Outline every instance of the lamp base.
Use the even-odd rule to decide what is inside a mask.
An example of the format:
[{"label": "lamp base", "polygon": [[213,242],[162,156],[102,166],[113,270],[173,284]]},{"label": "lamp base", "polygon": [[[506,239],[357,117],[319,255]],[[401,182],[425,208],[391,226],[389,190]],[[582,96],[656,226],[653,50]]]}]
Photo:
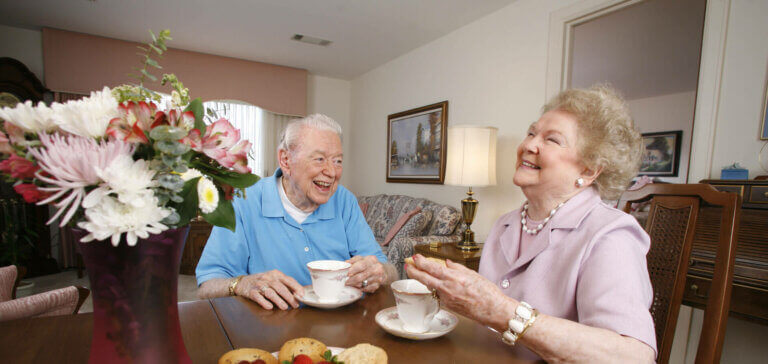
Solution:
[{"label": "lamp base", "polygon": [[474,240],[474,233],[468,226],[463,235],[464,239],[456,244],[456,248],[465,251],[475,251],[479,250],[479,246],[477,244]]}]

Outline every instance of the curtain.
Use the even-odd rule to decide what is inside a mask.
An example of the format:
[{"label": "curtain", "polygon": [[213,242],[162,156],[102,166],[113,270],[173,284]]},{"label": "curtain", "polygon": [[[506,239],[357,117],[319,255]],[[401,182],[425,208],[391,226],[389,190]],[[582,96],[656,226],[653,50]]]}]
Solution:
[{"label": "curtain", "polygon": [[287,115],[270,112],[255,106],[238,101],[215,101],[205,102],[204,106],[215,111],[218,117],[224,117],[235,127],[241,130],[241,138],[249,140],[253,145],[248,157],[248,165],[254,174],[264,177],[271,175],[278,166],[276,150],[279,142],[279,135],[287,123],[295,117]]}]

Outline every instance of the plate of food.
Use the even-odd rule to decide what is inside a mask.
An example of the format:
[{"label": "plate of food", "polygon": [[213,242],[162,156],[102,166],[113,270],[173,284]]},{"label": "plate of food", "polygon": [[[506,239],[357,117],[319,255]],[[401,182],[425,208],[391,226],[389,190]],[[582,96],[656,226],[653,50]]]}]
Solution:
[{"label": "plate of food", "polygon": [[363,343],[347,348],[328,346],[318,340],[311,338],[296,338],[285,342],[279,350],[271,353],[264,350],[253,348],[241,348],[227,352],[219,359],[218,364],[342,364],[387,364],[388,359],[385,350],[371,344]]}]

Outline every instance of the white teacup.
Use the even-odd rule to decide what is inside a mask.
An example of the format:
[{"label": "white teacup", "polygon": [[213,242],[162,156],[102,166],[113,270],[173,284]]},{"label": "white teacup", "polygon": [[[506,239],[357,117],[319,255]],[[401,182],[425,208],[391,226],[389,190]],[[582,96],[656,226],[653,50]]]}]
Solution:
[{"label": "white teacup", "polygon": [[428,331],[431,322],[440,309],[439,302],[433,294],[425,285],[418,281],[413,279],[397,280],[390,285],[395,296],[398,314],[405,331],[416,333],[423,333]]},{"label": "white teacup", "polygon": [[321,303],[332,303],[338,301],[348,276],[348,272],[351,264],[345,261],[329,260],[318,260],[307,263],[308,268],[311,276],[313,289],[318,298]]}]

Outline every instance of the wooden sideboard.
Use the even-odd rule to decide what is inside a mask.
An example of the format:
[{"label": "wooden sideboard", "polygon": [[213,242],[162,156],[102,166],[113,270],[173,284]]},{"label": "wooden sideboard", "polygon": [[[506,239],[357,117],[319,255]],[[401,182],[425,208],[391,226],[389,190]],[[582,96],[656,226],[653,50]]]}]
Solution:
[{"label": "wooden sideboard", "polygon": [[203,220],[194,220],[190,222],[190,229],[184,249],[182,253],[182,257],[180,267],[180,274],[195,275],[195,270],[211,231],[212,227],[210,224]]},{"label": "wooden sideboard", "polygon": [[[768,325],[768,181],[762,180],[703,180],[699,183],[707,183],[722,191],[739,193],[743,201],[738,237],[731,304],[731,315],[759,323]],[[684,303],[704,309],[713,271],[719,224],[719,213],[715,208],[702,207],[694,236],[694,244],[688,273],[687,286],[684,296]]]}]

